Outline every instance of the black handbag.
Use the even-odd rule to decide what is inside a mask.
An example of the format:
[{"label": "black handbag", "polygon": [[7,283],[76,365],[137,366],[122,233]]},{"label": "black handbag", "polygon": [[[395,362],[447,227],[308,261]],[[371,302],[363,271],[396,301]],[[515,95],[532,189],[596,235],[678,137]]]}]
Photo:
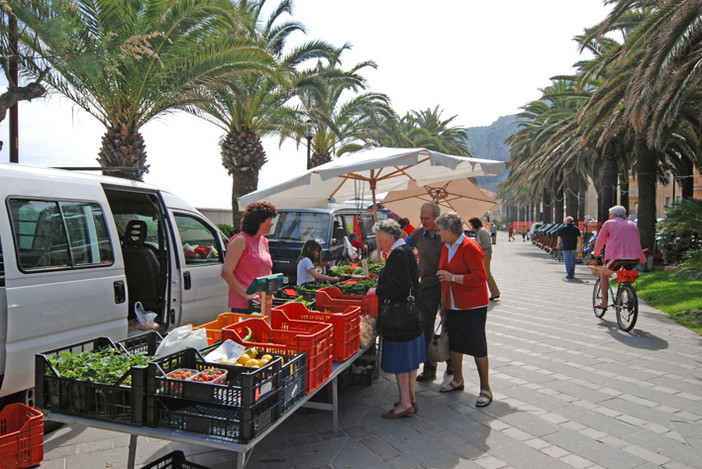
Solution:
[{"label": "black handbag", "polygon": [[376,330],[382,337],[388,340],[402,342],[412,340],[416,338],[423,333],[421,314],[416,304],[415,298],[412,293],[413,288],[411,288],[406,302],[392,303],[386,298],[379,309],[378,318],[376,324]]}]

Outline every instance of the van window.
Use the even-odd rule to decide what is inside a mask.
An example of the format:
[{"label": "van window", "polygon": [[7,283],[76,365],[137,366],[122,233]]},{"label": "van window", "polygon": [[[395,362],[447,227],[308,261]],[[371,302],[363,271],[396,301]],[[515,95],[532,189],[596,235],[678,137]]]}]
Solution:
[{"label": "van window", "polygon": [[274,224],[268,236],[269,239],[288,241],[303,242],[309,239],[314,239],[323,246],[327,244],[327,237],[331,215],[326,213],[302,212],[280,212],[274,220]]},{"label": "van window", "polygon": [[223,262],[222,253],[218,252],[217,234],[201,221],[191,216],[175,214],[175,218],[181,241],[187,266],[188,265],[215,264]]},{"label": "van window", "polygon": [[64,269],[100,265],[112,265],[114,258],[113,252],[103,212],[99,204],[87,202],[53,201],[17,199],[11,199],[9,203],[12,226],[19,267],[24,271],[33,271],[60,268]]}]

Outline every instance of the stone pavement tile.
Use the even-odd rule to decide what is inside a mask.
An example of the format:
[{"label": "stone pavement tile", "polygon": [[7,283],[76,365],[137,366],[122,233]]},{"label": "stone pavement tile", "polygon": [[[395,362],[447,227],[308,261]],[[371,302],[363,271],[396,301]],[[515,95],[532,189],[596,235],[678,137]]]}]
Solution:
[{"label": "stone pavement tile", "polygon": [[490,451],[490,454],[498,459],[507,463],[511,466],[517,468],[565,469],[570,467],[568,465],[542,452],[527,445],[517,443],[500,447]]},{"label": "stone pavement tile", "polygon": [[[292,463],[288,459],[283,450],[278,451],[274,450],[261,451],[256,446],[248,457],[248,461],[246,467],[248,469],[283,469],[290,468]],[[236,455],[230,452],[230,460],[223,462],[229,466],[223,466],[222,469],[235,467],[234,463]],[[210,467],[204,464],[206,461],[199,462],[207,467]],[[210,469],[215,469],[214,467]]]},{"label": "stone pavement tile", "polygon": [[540,416],[530,414],[522,412],[516,412],[502,418],[503,421],[519,429],[524,431],[533,436],[539,437],[558,430],[558,426],[551,423],[545,420]]},{"label": "stone pavement tile", "polygon": [[391,446],[374,436],[370,436],[367,438],[362,438],[359,442],[382,460],[393,458],[401,455],[401,453],[395,448]]},{"label": "stone pavement tile", "polygon": [[480,467],[486,469],[499,469],[504,468],[508,465],[505,462],[493,456],[487,455],[473,461]]},{"label": "stone pavement tile", "polygon": [[[396,449],[391,447],[377,438],[367,441],[370,445],[351,440],[346,442],[333,460],[328,463],[333,467],[354,468],[362,468],[399,456],[401,453]],[[386,455],[378,454],[377,450]]]},{"label": "stone pavement tile", "polygon": [[671,460],[669,458],[663,455],[636,445],[632,445],[627,447],[623,448],[623,450],[633,455],[646,461],[660,466]]},{"label": "stone pavement tile", "polygon": [[[331,463],[348,440],[342,439],[337,439],[333,440],[329,440],[309,445],[290,448],[282,451],[285,458],[295,467],[300,468],[320,466]],[[365,455],[371,458],[375,457],[367,449],[363,448],[363,451],[367,454],[358,454],[359,458],[363,459]]]},{"label": "stone pavement tile", "polygon": [[[568,404],[563,401],[555,399],[551,396],[545,394],[539,390],[535,390],[524,387],[520,387],[514,395],[514,397],[523,401],[533,404],[542,409],[548,411],[557,411],[557,410],[567,406]],[[488,408],[493,406],[491,404]]]},{"label": "stone pavement tile", "polygon": [[702,452],[687,444],[682,444],[671,448],[665,449],[659,453],[667,457],[668,457],[672,460],[692,466],[698,466],[702,465]]},{"label": "stone pavement tile", "polygon": [[610,447],[598,441],[585,438],[580,433],[563,430],[562,431],[547,435],[544,439],[559,447],[579,456],[610,469],[625,469],[634,468],[646,461],[642,458],[638,458],[634,457],[620,449]]},{"label": "stone pavement tile", "polygon": [[588,468],[592,466],[592,461],[586,459],[574,454],[569,454],[569,455],[559,459],[561,461],[577,469],[583,469]]},{"label": "stone pavement tile", "polygon": [[128,456],[126,451],[122,448],[112,449],[87,453],[78,454],[74,456],[70,456],[65,459],[66,464],[66,468],[113,468],[126,467]]},{"label": "stone pavement tile", "polygon": [[662,466],[665,469],[698,469],[699,467],[698,465],[690,466],[686,464],[676,461],[671,461]]}]

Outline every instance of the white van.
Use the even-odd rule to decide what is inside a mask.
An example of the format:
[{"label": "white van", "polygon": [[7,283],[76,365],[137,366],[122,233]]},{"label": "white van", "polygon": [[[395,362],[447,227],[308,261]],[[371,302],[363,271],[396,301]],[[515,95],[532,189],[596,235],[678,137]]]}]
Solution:
[{"label": "white van", "polygon": [[84,174],[61,170],[0,163],[0,356],[0,398],[18,393],[26,393],[21,397],[31,404],[34,379],[34,354],[100,336],[122,339],[129,334],[128,321],[134,317],[134,303],[140,301],[147,310],[158,314],[157,321],[164,330],[180,324],[208,322],[227,309],[227,286],[221,277],[226,241],[218,229],[185,201],[152,185],[118,178]]}]

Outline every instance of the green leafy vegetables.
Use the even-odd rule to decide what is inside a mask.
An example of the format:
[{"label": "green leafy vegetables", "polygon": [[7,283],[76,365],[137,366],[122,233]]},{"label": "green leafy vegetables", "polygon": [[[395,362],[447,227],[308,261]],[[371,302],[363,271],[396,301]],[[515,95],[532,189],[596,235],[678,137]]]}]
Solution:
[{"label": "green leafy vegetables", "polygon": [[[147,366],[149,357],[144,352],[140,352],[133,355],[126,355],[113,348],[106,347],[98,350],[86,351],[75,354],[64,352],[48,358],[61,377],[83,381],[87,381],[108,384],[115,384],[134,366]],[[127,385],[131,384],[131,376],[127,376],[120,384]]]}]

